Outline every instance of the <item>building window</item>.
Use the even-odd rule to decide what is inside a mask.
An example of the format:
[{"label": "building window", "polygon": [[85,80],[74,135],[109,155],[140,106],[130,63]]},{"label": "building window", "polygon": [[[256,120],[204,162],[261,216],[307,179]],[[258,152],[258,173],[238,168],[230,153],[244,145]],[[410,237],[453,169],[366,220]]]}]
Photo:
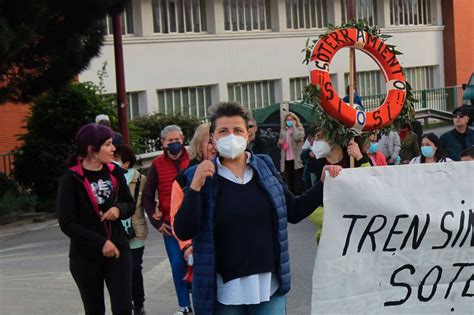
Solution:
[{"label": "building window", "polygon": [[309,77],[301,77],[299,78],[291,78],[290,81],[290,101],[302,100],[303,96],[303,91],[305,87],[309,84]]},{"label": "building window", "polygon": [[128,115],[129,119],[132,119],[140,116],[141,115],[140,110],[139,97],[139,93],[137,92],[132,92],[134,93],[129,93],[127,94],[128,108]]},{"label": "building window", "polygon": [[431,13],[430,0],[390,0],[390,25],[431,25]]},{"label": "building window", "polygon": [[188,116],[205,117],[208,115],[207,108],[212,105],[211,90],[212,86],[200,86],[196,87],[188,87],[172,89],[159,90],[157,91],[158,99],[158,112],[164,114],[180,114]]},{"label": "building window", "polygon": [[251,110],[258,108],[262,108],[271,105],[275,103],[275,94],[274,81],[256,81],[252,82],[228,83],[228,97],[229,101],[234,101],[238,102],[246,107]]},{"label": "building window", "polygon": [[[127,94],[126,92],[126,96],[128,107],[128,118],[131,119],[138,117],[143,114],[140,110],[139,94],[145,92],[128,92]],[[110,98],[114,107],[116,108],[117,100],[117,95],[115,94],[105,94],[104,96],[108,99]]]},{"label": "building window", "polygon": [[[379,69],[374,71],[367,71],[357,72],[356,78],[357,94],[360,96],[365,96],[382,94],[386,91],[382,72]],[[349,85],[349,73],[345,73],[345,88]],[[345,94],[345,89],[344,90],[344,96]]]},{"label": "building window", "polygon": [[207,24],[205,7],[205,0],[153,0],[152,5],[154,29],[155,33],[169,34],[170,33],[194,33],[207,32]]},{"label": "building window", "polygon": [[[121,19],[122,35],[134,34],[134,25],[132,4],[132,0],[126,2],[124,10],[121,15]],[[102,20],[102,27],[106,35],[113,35],[113,22],[112,17],[108,16]]]},{"label": "building window", "polygon": [[323,28],[327,27],[328,22],[327,15],[328,17],[327,8],[327,0],[286,0],[286,11],[287,29],[312,29]]},{"label": "building window", "polygon": [[249,31],[266,30],[271,29],[271,21],[270,0],[224,0],[224,13],[225,31]]},{"label": "building window", "polygon": [[[377,25],[377,17],[376,15],[377,11],[376,4],[376,0],[362,0],[360,1],[354,1],[353,4],[355,11],[355,19],[362,19],[366,20],[371,25]],[[347,4],[345,0],[340,2],[342,4],[341,8],[342,20],[344,21],[348,21],[348,11]]]},{"label": "building window", "polygon": [[423,67],[417,67],[405,68],[403,69],[407,80],[410,84],[413,90],[420,90],[431,89],[435,88],[434,78],[435,66],[427,66]]}]

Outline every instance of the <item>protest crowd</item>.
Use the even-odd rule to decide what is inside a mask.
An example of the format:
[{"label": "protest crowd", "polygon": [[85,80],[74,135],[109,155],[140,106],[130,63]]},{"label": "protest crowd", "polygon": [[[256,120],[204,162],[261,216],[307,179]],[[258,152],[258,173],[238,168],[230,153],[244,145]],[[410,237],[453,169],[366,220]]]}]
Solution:
[{"label": "protest crowd", "polygon": [[[419,122],[407,123],[385,134],[376,131],[351,139],[346,146],[331,142],[326,131],[317,124],[308,129],[307,135],[297,114],[290,111],[284,116],[277,145],[280,153],[280,165],[274,165],[259,136],[257,123],[243,106],[234,102],[222,102],[209,107],[210,121],[199,126],[191,139],[186,139],[179,125],[169,125],[161,130],[161,140],[164,150],[153,162],[146,175],[140,173],[133,149],[122,143],[122,136],[110,128],[109,117],[98,114],[96,121],[82,127],[75,136],[76,151],[67,162],[68,169],[60,180],[57,198],[57,213],[61,229],[70,239],[70,270],[79,290],[86,314],[105,314],[104,281],[110,296],[113,314],[145,314],[146,295],[142,267],[147,235],[158,232],[162,234],[171,269],[176,296],[176,314],[286,314],[286,294],[290,289],[290,264],[288,250],[287,223],[295,224],[308,217],[316,226],[316,243],[320,238],[324,213],[323,196],[325,176],[336,177],[354,161],[354,168],[391,166],[404,167],[426,163],[456,163],[460,161],[474,161],[474,131],[468,127],[468,114],[463,106],[453,110],[453,129],[439,137],[433,133],[424,133]],[[148,312],[154,314],[153,305],[146,305]],[[148,229],[147,220],[153,229]]]}]

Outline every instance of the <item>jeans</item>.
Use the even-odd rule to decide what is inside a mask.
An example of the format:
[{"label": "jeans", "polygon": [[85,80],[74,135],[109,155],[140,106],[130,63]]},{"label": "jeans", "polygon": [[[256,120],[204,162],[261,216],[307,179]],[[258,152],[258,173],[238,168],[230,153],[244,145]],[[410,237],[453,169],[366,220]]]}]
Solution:
[{"label": "jeans", "polygon": [[141,248],[131,249],[132,267],[132,297],[134,308],[138,308],[143,307],[145,299],[144,284],[142,272],[142,265],[143,259],[144,247],[139,247]]},{"label": "jeans", "polygon": [[131,256],[129,250],[122,250],[119,258],[102,258],[98,260],[89,260],[75,257],[70,259],[70,271],[79,289],[85,310],[85,314],[89,315],[105,314],[104,293],[104,280],[110,296],[112,311],[113,315],[126,315],[131,314],[132,307],[131,302]]},{"label": "jeans", "polygon": [[190,306],[189,289],[189,284],[181,279],[185,276],[186,268],[187,264],[183,257],[183,254],[179,246],[178,242],[173,235],[169,236],[163,234],[165,247],[167,252],[168,258],[170,262],[172,273],[174,283],[179,305],[181,307],[185,307]]},{"label": "jeans", "polygon": [[216,311],[215,315],[269,315],[267,314],[276,315],[286,315],[286,296],[275,293],[268,302],[264,302],[259,304],[251,305],[225,305],[217,303]]}]

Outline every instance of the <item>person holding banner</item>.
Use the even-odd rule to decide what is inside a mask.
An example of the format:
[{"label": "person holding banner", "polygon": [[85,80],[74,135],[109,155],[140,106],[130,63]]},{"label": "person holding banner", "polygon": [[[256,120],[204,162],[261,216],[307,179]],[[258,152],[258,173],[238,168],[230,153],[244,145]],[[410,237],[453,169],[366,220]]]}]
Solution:
[{"label": "person holding banner", "polygon": [[338,165],[344,168],[350,168],[350,157],[353,157],[355,161],[355,167],[361,167],[372,166],[372,163],[369,157],[365,154],[363,154],[358,143],[353,138],[348,144],[346,148],[343,147],[325,138],[324,130],[320,130],[316,136],[317,140],[313,142],[312,149],[317,159],[311,161],[310,167],[311,169],[311,173],[315,175],[316,180],[315,184],[319,181],[323,173],[324,166],[329,165]]},{"label": "person holding banner", "polygon": [[[325,137],[324,130],[320,130],[316,135],[316,141],[314,141],[312,149],[317,158],[310,161],[311,176],[317,180],[312,184],[317,185],[324,175],[325,166],[336,165],[342,168],[350,168],[350,157],[353,157],[355,161],[355,167],[368,167],[372,166],[370,158],[361,152],[358,142],[353,139],[349,142],[346,149],[337,144],[334,143]],[[324,208],[322,206],[317,208],[309,217],[310,221],[314,223],[317,227],[316,234],[316,240],[319,242],[322,230],[322,224],[324,212]]]},{"label": "person holding banner", "polygon": [[423,135],[421,145],[421,151],[422,155],[416,157],[411,160],[410,164],[434,163],[443,162],[452,162],[452,160],[446,156],[446,152],[441,147],[439,138],[433,133],[428,133]]},{"label": "person holding banner", "polygon": [[[287,230],[287,223],[297,223],[309,215],[323,201],[323,185],[322,181],[298,197],[294,196],[282,180],[270,157],[266,155],[255,155],[246,150],[248,138],[248,111],[237,102],[225,102],[217,104],[210,108],[211,138],[218,151],[218,157],[210,161],[206,160],[184,171],[188,183],[182,203],[174,219],[174,231],[177,237],[183,241],[192,239],[194,260],[193,289],[193,304],[197,314],[270,314],[281,315],[286,314],[286,300],[285,295],[290,289],[290,271]],[[337,176],[340,170],[339,166],[326,166],[331,176]]]}]

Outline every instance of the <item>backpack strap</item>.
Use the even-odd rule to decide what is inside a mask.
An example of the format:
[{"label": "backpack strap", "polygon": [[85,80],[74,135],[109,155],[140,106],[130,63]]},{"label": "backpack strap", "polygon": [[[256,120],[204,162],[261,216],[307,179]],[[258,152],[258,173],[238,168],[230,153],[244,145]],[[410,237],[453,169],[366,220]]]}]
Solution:
[{"label": "backpack strap", "polygon": [[140,174],[138,177],[135,188],[134,193],[134,197],[135,203],[136,205],[139,196],[141,183],[141,179],[142,175]]}]

